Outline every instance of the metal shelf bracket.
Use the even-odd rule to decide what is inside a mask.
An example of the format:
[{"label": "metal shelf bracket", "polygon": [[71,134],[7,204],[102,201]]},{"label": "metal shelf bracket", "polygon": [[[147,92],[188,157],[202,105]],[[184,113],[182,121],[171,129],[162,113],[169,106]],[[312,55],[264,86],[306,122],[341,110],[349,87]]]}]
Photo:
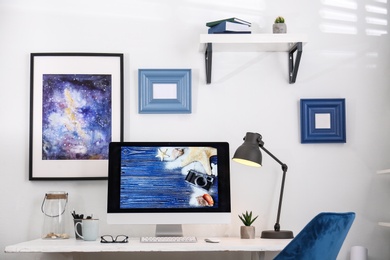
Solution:
[{"label": "metal shelf bracket", "polygon": [[[302,53],[302,42],[296,42],[289,51],[289,83],[291,84],[295,83],[299,67],[301,57]],[[297,52],[296,54],[295,61],[295,65],[294,62],[294,53]]]},{"label": "metal shelf bracket", "polygon": [[205,60],[206,78],[206,83],[209,84],[211,83],[211,78],[212,60],[212,43],[207,43],[206,47],[205,56]]},{"label": "metal shelf bracket", "polygon": [[[302,54],[302,42],[297,42],[290,48],[288,52],[289,64],[289,83],[292,84],[296,82],[296,79]],[[206,82],[208,84],[212,83],[211,82],[212,62],[212,55],[213,51],[212,44],[210,42],[206,44],[205,57]],[[294,60],[294,55],[296,51],[296,55]]]}]

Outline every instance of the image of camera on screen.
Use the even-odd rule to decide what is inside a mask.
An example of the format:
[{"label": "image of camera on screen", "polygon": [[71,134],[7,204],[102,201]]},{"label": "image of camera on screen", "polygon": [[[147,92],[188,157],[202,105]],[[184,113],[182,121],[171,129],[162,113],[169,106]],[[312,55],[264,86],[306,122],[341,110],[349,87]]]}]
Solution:
[{"label": "image of camera on screen", "polygon": [[185,180],[186,181],[195,186],[203,189],[208,190],[210,189],[214,181],[214,177],[210,176],[206,174],[200,173],[193,170],[189,170]]}]

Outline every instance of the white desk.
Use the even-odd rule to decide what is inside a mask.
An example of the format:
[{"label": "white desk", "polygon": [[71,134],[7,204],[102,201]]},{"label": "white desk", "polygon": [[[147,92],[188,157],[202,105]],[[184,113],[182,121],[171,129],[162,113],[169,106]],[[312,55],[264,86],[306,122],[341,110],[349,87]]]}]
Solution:
[{"label": "white desk", "polygon": [[73,238],[61,240],[54,240],[38,239],[7,246],[4,251],[7,253],[61,253],[65,255],[70,259],[81,259],[82,253],[111,252],[170,252],[247,252],[252,252],[251,259],[264,259],[265,251],[280,251],[292,240],[286,239],[244,239],[228,237],[222,237],[220,243],[206,243],[203,238],[198,238],[198,243],[140,243],[138,238],[130,238],[128,243],[100,243],[100,240],[94,241],[87,241],[77,240]]}]

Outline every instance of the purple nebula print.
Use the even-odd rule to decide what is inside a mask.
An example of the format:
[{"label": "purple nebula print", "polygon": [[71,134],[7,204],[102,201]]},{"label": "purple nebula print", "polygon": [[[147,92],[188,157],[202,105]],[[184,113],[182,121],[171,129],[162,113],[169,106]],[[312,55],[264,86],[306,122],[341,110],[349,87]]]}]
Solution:
[{"label": "purple nebula print", "polygon": [[108,159],[108,146],[111,141],[111,88],[111,75],[70,74],[43,74],[43,106],[42,129],[42,160],[77,160]]}]

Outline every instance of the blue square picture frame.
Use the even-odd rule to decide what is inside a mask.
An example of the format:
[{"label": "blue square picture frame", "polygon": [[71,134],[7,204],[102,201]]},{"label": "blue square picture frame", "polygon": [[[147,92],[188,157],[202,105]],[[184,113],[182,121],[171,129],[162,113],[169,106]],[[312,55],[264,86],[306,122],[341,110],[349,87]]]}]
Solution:
[{"label": "blue square picture frame", "polygon": [[139,114],[188,114],[192,112],[191,89],[192,80],[191,69],[139,69],[138,73],[139,85]]},{"label": "blue square picture frame", "polygon": [[300,99],[301,139],[301,143],[346,143],[346,116],[345,99],[341,98],[336,99]]}]

